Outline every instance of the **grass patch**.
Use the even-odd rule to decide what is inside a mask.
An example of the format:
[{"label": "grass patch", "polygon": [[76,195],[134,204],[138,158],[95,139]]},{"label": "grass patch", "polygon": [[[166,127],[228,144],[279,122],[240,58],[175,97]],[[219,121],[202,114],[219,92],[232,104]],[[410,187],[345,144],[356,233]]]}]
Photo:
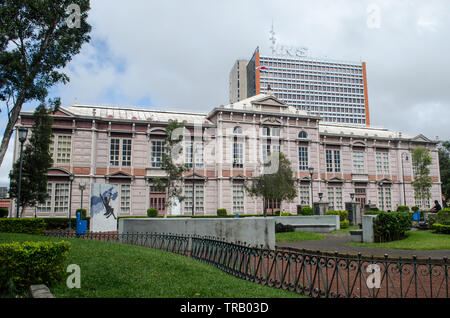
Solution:
[{"label": "grass patch", "polygon": [[390,249],[418,250],[445,250],[450,249],[450,235],[446,234],[439,234],[433,233],[429,230],[425,231],[411,231],[407,232],[407,237],[404,239],[390,242],[380,243],[348,243],[347,245],[366,247],[376,247]]},{"label": "grass patch", "polygon": [[[137,298],[207,298],[211,297],[218,298],[280,298],[303,297],[295,293],[260,285],[233,277],[214,267],[180,255],[153,249],[125,244],[77,239],[63,239],[71,243],[67,264],[76,264],[80,266],[81,272],[81,289],[68,289],[64,280],[51,288],[51,292],[58,298],[68,297],[75,298],[94,298],[98,297],[107,298],[128,297]],[[0,233],[0,243],[16,241],[59,241],[62,239],[33,235]]]},{"label": "grass patch", "polygon": [[348,233],[352,230],[356,230],[360,229],[359,226],[350,226],[344,229],[335,230],[329,233],[335,234]]},{"label": "grass patch", "polygon": [[294,232],[290,232],[276,233],[276,242],[294,242],[298,241],[315,240],[319,240],[324,238],[326,237],[322,234],[305,232],[296,231]]}]

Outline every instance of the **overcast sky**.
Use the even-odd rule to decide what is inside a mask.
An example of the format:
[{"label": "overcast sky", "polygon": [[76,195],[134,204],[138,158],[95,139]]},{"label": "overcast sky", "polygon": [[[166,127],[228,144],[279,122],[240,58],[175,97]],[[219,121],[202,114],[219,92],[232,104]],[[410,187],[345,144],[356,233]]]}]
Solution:
[{"label": "overcast sky", "polygon": [[[152,1],[144,0],[119,1],[113,0],[92,0],[88,21],[92,26],[91,40],[73,60],[66,71],[71,80],[69,84],[55,87],[50,93],[51,97],[60,96],[63,105],[71,105],[76,99],[79,104],[112,105],[205,112],[219,105],[228,103],[228,80],[231,67],[237,58],[250,58],[257,45],[264,52],[270,53],[269,32],[273,23],[278,44],[309,47],[311,57],[325,57],[336,59],[367,62],[369,105],[372,125],[415,135],[422,133],[429,138],[450,139],[450,40],[450,0],[424,1],[392,0],[388,1],[324,0],[309,1],[257,0]],[[9,184],[8,175],[12,162],[12,142],[0,170],[0,186]],[[0,126],[6,126],[5,114],[1,112]],[[27,104],[24,109],[34,109],[38,104]]]}]

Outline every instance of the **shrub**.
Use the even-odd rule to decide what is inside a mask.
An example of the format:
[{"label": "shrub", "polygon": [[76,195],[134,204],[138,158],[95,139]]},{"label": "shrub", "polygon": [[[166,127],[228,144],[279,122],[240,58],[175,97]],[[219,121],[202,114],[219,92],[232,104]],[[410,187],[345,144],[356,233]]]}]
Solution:
[{"label": "shrub", "polygon": [[417,213],[418,210],[419,212],[419,207],[417,206],[413,206],[412,208],[411,206],[411,211],[415,213]]},{"label": "shrub", "polygon": [[450,208],[446,208],[437,212],[436,217],[437,224],[438,223],[445,225],[450,225]]},{"label": "shrub", "polygon": [[276,223],[275,226],[275,233],[292,232],[296,231],[295,230],[295,228],[293,226],[289,225],[285,225],[280,223]]},{"label": "shrub", "polygon": [[401,205],[397,207],[397,212],[410,212],[409,207],[404,205]]},{"label": "shrub", "polygon": [[[64,230],[68,228],[69,226],[69,218],[47,218],[43,219],[46,225],[46,230]],[[70,220],[72,228],[76,228],[76,220],[77,219],[73,218]]]},{"label": "shrub", "polygon": [[288,212],[285,212],[281,213],[281,216],[292,216],[292,214]]},{"label": "shrub", "polygon": [[41,235],[45,232],[46,228],[46,224],[44,219],[38,218],[9,218],[5,219],[0,219],[0,232],[11,233],[15,233],[34,234]]},{"label": "shrub", "polygon": [[442,224],[438,223],[434,223],[432,226],[433,232],[436,233],[446,234],[450,234],[450,225]]},{"label": "shrub", "polygon": [[217,209],[217,216],[224,217],[228,216],[227,215],[227,210],[225,209]]},{"label": "shrub", "polygon": [[61,280],[65,274],[65,269],[64,264],[70,248],[70,243],[63,241],[61,242],[24,242],[22,243],[16,242],[4,244],[0,244],[0,289],[5,290],[8,284],[12,283],[17,289],[22,291],[34,284],[45,284],[49,286]]},{"label": "shrub", "polygon": [[305,216],[313,215],[314,213],[313,214],[313,209],[310,207],[303,207],[301,211],[301,214]]},{"label": "shrub", "polygon": [[340,228],[343,229],[348,228],[350,224],[349,221],[350,220],[342,220],[344,221],[340,221]]},{"label": "shrub", "polygon": [[8,209],[6,208],[0,208],[0,218],[6,218],[8,215]]},{"label": "shrub", "polygon": [[280,210],[276,210],[274,213],[275,216],[280,216],[281,212]]},{"label": "shrub", "polygon": [[348,218],[348,211],[344,210],[340,211],[341,210],[330,210],[326,212],[326,215],[339,215],[340,219],[341,222],[347,220]]},{"label": "shrub", "polygon": [[406,232],[410,230],[412,225],[412,218],[409,213],[399,212],[392,212],[388,213],[384,212],[380,212],[377,216],[374,222],[374,230],[375,240],[378,242],[385,242],[402,239],[405,236]]},{"label": "shrub", "polygon": [[147,216],[150,217],[157,217],[157,209],[153,208],[149,208],[148,210],[147,208]]}]

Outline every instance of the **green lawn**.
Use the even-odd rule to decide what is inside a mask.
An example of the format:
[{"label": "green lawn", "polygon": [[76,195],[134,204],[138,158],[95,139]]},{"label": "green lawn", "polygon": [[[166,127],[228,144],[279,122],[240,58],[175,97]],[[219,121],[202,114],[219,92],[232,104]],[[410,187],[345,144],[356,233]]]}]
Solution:
[{"label": "green lawn", "polygon": [[407,232],[407,238],[401,240],[383,243],[348,243],[348,245],[366,247],[375,247],[391,249],[419,250],[443,250],[450,249],[450,235],[446,234],[439,234],[433,233],[429,230],[427,231],[413,231]]},{"label": "green lawn", "polygon": [[[78,264],[81,269],[81,289],[70,289],[66,287],[65,281],[51,287],[51,292],[57,297],[79,297],[90,298],[94,297],[111,298],[121,297],[144,298],[156,298],[160,297],[175,298],[212,297],[223,298],[269,298],[276,297],[281,298],[302,297],[295,293],[264,286],[239,279],[225,273],[218,269],[189,258],[175,254],[143,247],[122,244],[75,239],[63,239],[71,243],[67,264]],[[15,241],[38,241],[42,240],[57,241],[62,239],[32,235],[0,233],[0,243]]]},{"label": "green lawn", "polygon": [[350,226],[348,227],[343,229],[337,230],[335,230],[331,232],[332,234],[349,233],[351,229],[352,230],[358,230],[359,228],[359,226]]},{"label": "green lawn", "polygon": [[294,232],[290,232],[276,233],[276,242],[294,242],[298,241],[315,240],[319,240],[325,238],[325,236],[321,234],[305,232],[296,231]]}]

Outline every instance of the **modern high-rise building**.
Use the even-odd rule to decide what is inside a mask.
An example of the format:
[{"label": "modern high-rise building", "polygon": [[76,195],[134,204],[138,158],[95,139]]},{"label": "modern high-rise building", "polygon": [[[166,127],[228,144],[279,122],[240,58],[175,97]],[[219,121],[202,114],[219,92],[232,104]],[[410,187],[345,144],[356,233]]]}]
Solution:
[{"label": "modern high-rise building", "polygon": [[230,86],[229,84],[230,92],[229,90],[230,102],[233,103],[247,98],[247,66],[248,60],[237,60],[234,65],[230,73],[229,80]]},{"label": "modern high-rise building", "polygon": [[[244,84],[242,70],[243,60],[237,61],[230,73],[230,103],[262,93],[270,93],[269,89],[273,92],[274,96],[286,103],[311,113],[320,115],[323,122],[364,125],[370,126],[370,120],[368,98],[366,66],[366,62],[347,62],[313,58],[302,56],[297,56],[294,51],[289,55],[261,55],[258,47],[251,58],[246,64],[246,83]],[[242,85],[246,85],[246,94],[244,92]]]}]

